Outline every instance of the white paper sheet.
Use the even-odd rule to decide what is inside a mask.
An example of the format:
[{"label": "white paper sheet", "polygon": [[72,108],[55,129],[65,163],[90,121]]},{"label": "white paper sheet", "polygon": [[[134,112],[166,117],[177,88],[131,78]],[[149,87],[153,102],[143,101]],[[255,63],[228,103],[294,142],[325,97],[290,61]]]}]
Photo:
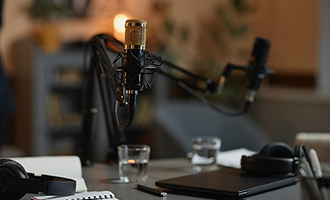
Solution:
[{"label": "white paper sheet", "polygon": [[218,153],[217,158],[217,164],[229,167],[237,168],[241,168],[241,163],[240,165],[241,158],[243,155],[250,156],[256,153],[256,152],[249,150],[245,148],[239,148],[241,149],[237,149],[226,151],[225,151]]}]

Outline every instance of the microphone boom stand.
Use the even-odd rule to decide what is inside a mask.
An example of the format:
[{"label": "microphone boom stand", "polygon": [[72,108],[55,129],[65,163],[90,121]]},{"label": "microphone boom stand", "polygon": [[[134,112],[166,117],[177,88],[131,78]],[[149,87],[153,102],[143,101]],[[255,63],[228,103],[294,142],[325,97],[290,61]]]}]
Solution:
[{"label": "microphone boom stand", "polygon": [[[158,57],[155,60],[150,53],[146,58],[150,63],[145,65],[151,65],[154,67],[144,66],[144,71],[151,70],[151,73],[145,73],[143,79],[146,85],[142,89],[149,89],[157,71],[169,78],[173,80],[186,91],[212,109],[226,116],[237,116],[246,113],[249,107],[254,100],[254,96],[262,81],[266,76],[275,74],[265,64],[267,58],[270,41],[257,37],[249,65],[243,66],[236,66],[232,64],[227,65],[220,79],[218,84],[207,78],[194,74]],[[86,89],[84,99],[82,135],[80,142],[79,153],[83,165],[88,165],[91,163],[90,159],[91,139],[93,128],[94,115],[98,112],[94,105],[95,96],[93,91],[95,87],[94,82],[95,75],[97,77],[106,124],[106,130],[109,136],[109,154],[108,161],[117,161],[117,153],[116,149],[117,145],[125,142],[126,138],[124,130],[118,128],[117,121],[117,110],[115,110],[115,117],[109,114],[108,110],[114,113],[110,105],[114,95],[116,102],[116,107],[118,103],[123,103],[123,86],[124,82],[117,73],[123,73],[124,69],[115,65],[122,54],[121,52],[114,61],[114,68],[112,65],[107,52],[111,51],[118,54],[118,52],[112,50],[107,46],[107,42],[123,47],[123,43],[108,35],[102,34],[94,36],[88,43],[87,47],[91,48],[91,58],[86,78]],[[234,113],[230,113],[219,108],[204,97],[196,92],[195,89],[208,95],[215,93],[221,93],[227,79],[230,77],[233,70],[246,71],[248,81],[247,88],[250,92],[246,97],[244,109],[240,112]],[[174,76],[165,70],[158,68],[162,63],[171,68],[180,71],[190,77],[206,83],[206,89],[190,83],[180,78]],[[146,74],[153,74],[151,83],[147,82]],[[160,64],[154,63],[158,60],[162,60]],[[111,88],[113,95],[109,92]]]},{"label": "microphone boom stand", "polygon": [[95,86],[95,75],[97,79],[101,97],[101,105],[104,110],[104,114],[106,130],[108,134],[108,144],[109,142],[108,156],[107,160],[111,161],[116,160],[117,156],[116,151],[116,146],[127,139],[126,138],[124,131],[117,128],[113,117],[109,114],[108,110],[113,111],[110,105],[111,98],[111,94],[109,89],[102,79],[106,76],[104,76],[104,72],[99,64],[95,54],[92,54],[88,70],[86,76],[86,87],[85,94],[83,98],[84,102],[83,113],[83,119],[81,141],[80,140],[79,152],[80,158],[83,165],[91,165],[91,152],[90,150],[92,147],[91,141],[93,129],[94,116],[99,112],[95,105],[95,94],[94,90]]}]

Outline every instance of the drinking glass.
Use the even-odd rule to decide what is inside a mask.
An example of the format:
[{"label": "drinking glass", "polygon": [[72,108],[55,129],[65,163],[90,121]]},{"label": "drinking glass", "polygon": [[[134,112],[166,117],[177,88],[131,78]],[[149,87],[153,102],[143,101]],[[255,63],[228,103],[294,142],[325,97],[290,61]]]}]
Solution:
[{"label": "drinking glass", "polygon": [[220,138],[211,136],[197,136],[199,137],[194,137],[191,139],[192,149],[192,157],[191,161],[194,166],[194,170],[198,171],[202,171],[203,169],[208,170],[216,169],[217,168],[216,163],[217,154],[220,152],[221,142]]},{"label": "drinking glass", "polygon": [[149,161],[150,151],[150,147],[147,145],[125,144],[126,145],[122,145],[118,146],[118,150],[119,170],[119,176],[121,181],[126,182],[145,182],[147,179],[147,166]]}]

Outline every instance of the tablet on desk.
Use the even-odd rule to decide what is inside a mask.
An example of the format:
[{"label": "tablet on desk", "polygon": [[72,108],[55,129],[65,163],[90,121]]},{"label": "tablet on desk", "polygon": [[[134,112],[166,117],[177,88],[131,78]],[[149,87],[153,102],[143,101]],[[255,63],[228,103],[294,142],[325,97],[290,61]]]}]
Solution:
[{"label": "tablet on desk", "polygon": [[289,176],[268,177],[264,177],[250,176],[244,173],[239,169],[225,168],[221,168],[220,170],[201,173],[186,176],[175,178],[157,181],[156,184],[159,187],[171,189],[175,191],[193,193],[198,193],[208,195],[221,196],[229,198],[241,198],[278,188],[296,183],[298,179],[297,177]]}]

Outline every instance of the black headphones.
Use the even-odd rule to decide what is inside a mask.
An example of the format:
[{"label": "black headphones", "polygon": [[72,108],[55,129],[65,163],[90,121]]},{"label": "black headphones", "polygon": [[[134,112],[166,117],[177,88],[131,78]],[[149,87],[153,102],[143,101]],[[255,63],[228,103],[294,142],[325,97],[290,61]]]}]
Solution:
[{"label": "black headphones", "polygon": [[0,159],[0,200],[14,200],[19,199],[27,193],[33,193],[37,194],[41,192],[48,195],[61,195],[65,196],[68,195],[72,195],[75,193],[76,183],[74,180],[66,178],[52,176],[46,175],[36,176],[31,173],[27,173],[22,165],[15,161],[10,159]]},{"label": "black headphones", "polygon": [[297,173],[298,166],[302,157],[306,157],[307,160],[310,160],[306,147],[303,145],[299,145],[295,147],[295,151],[288,145],[284,143],[280,142],[275,142],[277,143],[272,143],[267,145],[261,149],[259,153],[251,156],[242,156],[241,161],[241,169],[247,173],[255,175],[270,175],[268,176],[277,175],[281,175],[290,173],[295,174]]}]

